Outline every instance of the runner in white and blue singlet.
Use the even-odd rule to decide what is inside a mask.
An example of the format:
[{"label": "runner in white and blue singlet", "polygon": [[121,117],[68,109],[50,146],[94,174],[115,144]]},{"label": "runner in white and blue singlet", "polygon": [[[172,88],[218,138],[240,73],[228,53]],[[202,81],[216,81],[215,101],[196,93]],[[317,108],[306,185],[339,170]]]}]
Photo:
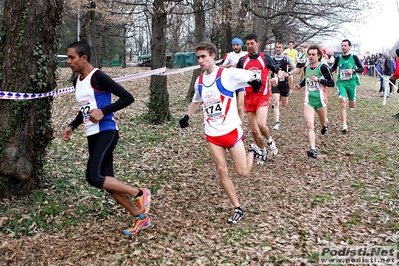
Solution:
[{"label": "runner in white and blue singlet", "polygon": [[254,157],[259,158],[264,155],[257,145],[251,144],[247,154],[242,140],[244,135],[241,125],[241,120],[238,116],[235,91],[239,88],[251,85],[257,91],[262,85],[262,81],[254,77],[251,71],[233,68],[220,68],[215,64],[215,60],[217,53],[216,47],[210,42],[202,42],[196,46],[195,50],[198,62],[204,73],[199,76],[195,83],[195,94],[185,116],[178,122],[183,129],[189,125],[188,121],[198,107],[202,104],[203,110],[206,140],[208,141],[208,146],[218,172],[221,184],[234,208],[234,214],[226,221],[229,223],[236,223],[244,217],[244,213],[237,197],[233,183],[229,176],[226,155],[226,149],[228,149],[234,164],[234,168],[238,175],[245,177],[249,175],[251,169],[252,169]]},{"label": "runner in white and blue singlet", "polygon": [[[131,228],[124,230],[125,234],[130,235],[134,234],[151,225],[151,220],[147,213],[150,207],[151,194],[150,190],[143,188],[140,189],[132,187],[114,178],[113,161],[113,151],[118,141],[119,136],[118,129],[113,113],[133,103],[134,99],[132,95],[100,70],[94,67],[90,62],[91,50],[88,44],[83,42],[78,41],[71,44],[67,49],[68,63],[73,72],[80,73],[74,81],[74,85],[76,93],[76,99],[79,106],[78,114],[76,117],[62,133],[62,137],[65,141],[69,141],[75,129],[83,123],[85,124],[88,143],[89,155],[86,171],[86,178],[89,184],[98,188],[104,189],[134,217],[133,224]],[[112,102],[112,94],[119,98],[114,102]],[[134,202],[130,198],[134,198]]]}]

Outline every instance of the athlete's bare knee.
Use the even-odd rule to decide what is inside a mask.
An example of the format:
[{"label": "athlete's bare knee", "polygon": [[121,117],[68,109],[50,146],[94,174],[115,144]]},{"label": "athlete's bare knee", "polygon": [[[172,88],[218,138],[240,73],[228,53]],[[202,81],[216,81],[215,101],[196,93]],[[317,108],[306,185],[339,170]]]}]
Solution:
[{"label": "athlete's bare knee", "polygon": [[218,164],[217,169],[218,173],[221,178],[224,176],[227,176],[228,175],[228,171],[227,166],[219,165]]},{"label": "athlete's bare knee", "polygon": [[254,136],[259,136],[260,134],[260,133],[259,129],[251,129],[251,134]]},{"label": "athlete's bare knee", "polygon": [[310,122],[306,122],[306,128],[309,130],[314,130],[314,123]]},{"label": "athlete's bare knee", "polygon": [[258,126],[260,132],[263,132],[269,128],[267,126],[266,123],[259,123]]}]

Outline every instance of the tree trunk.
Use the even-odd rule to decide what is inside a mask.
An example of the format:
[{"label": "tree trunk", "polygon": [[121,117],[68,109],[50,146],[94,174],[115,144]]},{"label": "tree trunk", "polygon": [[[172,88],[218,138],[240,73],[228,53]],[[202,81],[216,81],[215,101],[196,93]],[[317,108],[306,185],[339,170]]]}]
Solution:
[{"label": "tree trunk", "polygon": [[[35,1],[31,2],[23,0],[6,0],[3,24],[4,28],[4,35],[0,48],[3,59],[0,63],[2,68],[1,70],[0,91],[7,91],[23,93],[40,93],[52,91],[56,86],[56,62],[55,58],[56,46],[56,30],[61,18],[62,6],[62,0]],[[27,100],[12,100],[0,99],[0,196],[29,193],[39,182],[42,174],[45,157],[46,148],[50,143],[53,133],[51,126],[51,117],[52,97]]]},{"label": "tree trunk", "polygon": [[223,56],[227,53],[231,51],[231,45],[232,35],[231,24],[232,16],[231,18],[232,13],[231,6],[231,1],[229,0],[223,0],[222,3],[222,13],[223,11],[222,17],[223,19],[222,24],[221,45],[220,50],[221,48],[221,53],[219,57],[219,58],[223,58]]},{"label": "tree trunk", "polygon": [[[167,22],[167,14],[165,11],[164,0],[154,0],[154,13],[152,17],[152,29],[151,52],[152,56],[151,65],[151,69],[157,69],[165,66],[166,62],[165,29]],[[148,106],[149,109],[148,114],[149,121],[156,124],[161,124],[170,119],[169,100],[169,95],[167,89],[167,81],[166,76],[156,75],[151,76],[150,93],[150,98]]]},{"label": "tree trunk", "polygon": [[[201,43],[199,42],[205,41],[205,18],[204,5],[202,0],[194,0],[195,23],[195,36],[196,44]],[[201,69],[197,69],[193,71],[193,73],[192,78],[185,98],[187,102],[188,101],[191,101],[195,91],[194,90],[194,85],[197,78],[202,72],[202,70]]]},{"label": "tree trunk", "polygon": [[101,68],[102,66],[100,43],[101,43],[101,39],[100,39],[102,31],[97,29],[97,26],[102,27],[96,24],[98,15],[96,11],[96,5],[95,1],[90,1],[85,7],[87,11],[83,16],[83,22],[81,26],[81,37],[80,35],[81,40],[86,42],[90,46],[91,50],[91,56],[90,63],[95,67]]}]

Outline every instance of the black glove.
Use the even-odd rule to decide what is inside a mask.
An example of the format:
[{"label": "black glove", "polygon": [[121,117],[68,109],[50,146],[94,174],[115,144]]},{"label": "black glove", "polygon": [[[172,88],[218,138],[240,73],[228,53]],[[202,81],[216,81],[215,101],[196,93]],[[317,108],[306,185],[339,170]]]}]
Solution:
[{"label": "black glove", "polygon": [[188,119],[189,121],[189,117],[190,116],[186,115],[181,119],[180,119],[179,123],[182,129],[183,128],[187,127],[189,126]]},{"label": "black glove", "polygon": [[262,85],[262,83],[261,79],[255,79],[251,81],[248,81],[247,83],[252,86],[253,90],[253,92],[256,92],[254,93],[258,92]]}]

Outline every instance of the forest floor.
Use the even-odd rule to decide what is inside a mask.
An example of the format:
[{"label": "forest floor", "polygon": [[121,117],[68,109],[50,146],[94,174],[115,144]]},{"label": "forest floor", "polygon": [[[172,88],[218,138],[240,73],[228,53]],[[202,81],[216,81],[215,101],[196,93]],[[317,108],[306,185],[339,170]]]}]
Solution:
[{"label": "forest floor", "polygon": [[[70,142],[61,141],[61,131],[76,117],[77,109],[73,92],[55,97],[52,112],[55,137],[49,149],[42,187],[28,196],[0,200],[0,265],[319,265],[321,246],[397,246],[399,242],[399,120],[391,116],[399,112],[399,94],[388,98],[385,106],[378,92],[379,84],[375,77],[361,76],[356,109],[348,115],[349,134],[342,134],[339,113],[339,103],[335,88],[329,88],[329,102],[328,106],[329,130],[327,135],[322,136],[316,115],[316,145],[319,155],[317,159],[307,157],[306,152],[309,148],[303,117],[303,90],[293,92],[286,107],[281,109],[281,130],[271,132],[280,152],[262,165],[255,164],[249,177],[243,178],[235,174],[231,159],[228,154],[229,171],[246,216],[238,224],[228,225],[226,221],[233,209],[220,185],[215,167],[207,148],[204,137],[202,115],[199,109],[190,120],[190,126],[182,130],[177,122],[184,114],[189,104],[184,100],[191,78],[191,72],[168,76],[168,88],[172,121],[162,125],[148,124],[144,118],[148,111],[149,77],[122,83],[136,98],[136,102],[115,114],[120,130],[120,140],[114,152],[115,177],[133,186],[150,188],[152,192],[152,204],[149,214],[152,219],[152,226],[132,236],[123,236],[123,230],[131,226],[132,218],[105,192],[89,186],[86,182],[84,173],[88,155],[83,126],[76,130]],[[126,69],[116,68],[103,68],[105,72],[114,78],[149,70],[131,67]],[[72,86],[66,81],[71,73],[68,67],[60,70],[59,88]],[[245,120],[246,146],[253,142],[248,125]],[[274,125],[272,109],[270,109],[267,123],[270,128]]]}]

